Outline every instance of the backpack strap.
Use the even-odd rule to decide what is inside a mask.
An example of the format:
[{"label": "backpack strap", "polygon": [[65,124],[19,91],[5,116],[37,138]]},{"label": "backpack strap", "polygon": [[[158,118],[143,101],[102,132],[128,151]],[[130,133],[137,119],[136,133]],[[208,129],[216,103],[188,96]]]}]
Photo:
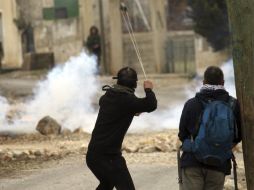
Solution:
[{"label": "backpack strap", "polygon": [[[236,117],[235,112],[236,107],[237,105],[237,101],[234,97],[230,96],[229,95],[228,103],[233,112],[235,117]],[[235,120],[234,133],[235,138],[238,138],[239,134],[238,135],[238,130],[236,121]]]},{"label": "backpack strap", "polygon": [[181,159],[180,161],[181,153],[182,146],[180,146],[177,151],[177,155],[178,169],[178,184],[181,185],[183,183],[182,176]]},{"label": "backpack strap", "polygon": [[236,99],[231,96],[230,95],[228,101],[229,105],[234,112],[236,108],[236,103],[237,103]]},{"label": "backpack strap", "polygon": [[195,99],[198,101],[201,106],[202,110],[199,116],[197,122],[196,120],[195,131],[194,135],[191,135],[191,140],[194,141],[199,132],[201,122],[204,110],[205,110],[206,105],[210,103],[212,100],[208,100],[207,102],[196,97]]},{"label": "backpack strap", "polygon": [[234,179],[235,190],[238,190],[238,185],[237,180],[238,182],[237,175],[237,165],[235,157],[233,153],[232,154],[233,169]]},{"label": "backpack strap", "polygon": [[[237,180],[238,182],[237,171],[237,164],[236,159],[233,153],[232,154],[232,158],[233,168],[234,182],[235,190],[238,190],[238,185]],[[234,114],[235,114],[236,104],[237,106],[237,100],[231,96],[229,96],[229,98],[228,102]],[[235,138],[239,137],[238,136],[238,130],[237,125],[235,120],[235,128],[234,126]]]}]

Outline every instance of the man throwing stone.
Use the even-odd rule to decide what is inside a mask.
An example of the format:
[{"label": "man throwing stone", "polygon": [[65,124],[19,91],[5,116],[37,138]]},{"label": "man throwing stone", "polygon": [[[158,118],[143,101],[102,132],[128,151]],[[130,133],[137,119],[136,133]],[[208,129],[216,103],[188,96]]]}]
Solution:
[{"label": "man throwing stone", "polygon": [[154,92],[152,91],[153,87],[152,81],[144,81],[144,89],[146,94],[146,98],[137,98],[134,93],[137,86],[137,82],[138,80],[136,71],[131,68],[127,67],[120,70],[114,79],[117,79],[117,84],[112,87],[104,85],[103,90],[107,92],[101,97],[99,102],[100,108],[98,116],[88,148],[86,159],[87,165],[99,181],[100,183],[96,190],[113,190],[114,186],[118,190],[135,190],[135,188],[124,158],[122,157],[121,148],[124,137],[135,115],[138,115],[143,112],[153,112],[157,107],[157,101]]}]

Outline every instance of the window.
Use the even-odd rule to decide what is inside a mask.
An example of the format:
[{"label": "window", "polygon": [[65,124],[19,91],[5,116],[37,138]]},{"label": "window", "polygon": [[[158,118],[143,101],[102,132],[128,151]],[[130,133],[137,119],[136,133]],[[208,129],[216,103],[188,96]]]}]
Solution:
[{"label": "window", "polygon": [[44,8],[43,11],[43,18],[46,20],[63,19],[70,18],[74,18],[79,16],[79,1],[77,0],[54,0],[54,7]]},{"label": "window", "polygon": [[68,18],[67,8],[63,7],[58,7],[60,8],[55,8],[55,18],[58,19],[63,19]]},{"label": "window", "polygon": [[189,16],[191,11],[189,6],[188,5],[187,0],[168,0],[167,7],[166,6],[167,20],[167,26],[168,30],[187,30],[192,29],[192,20]]}]

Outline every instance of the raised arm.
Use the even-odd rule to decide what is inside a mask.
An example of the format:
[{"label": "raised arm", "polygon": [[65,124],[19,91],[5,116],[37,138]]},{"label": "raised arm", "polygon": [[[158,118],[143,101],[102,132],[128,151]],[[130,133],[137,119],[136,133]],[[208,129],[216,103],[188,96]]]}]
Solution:
[{"label": "raised arm", "polygon": [[124,100],[124,103],[127,110],[135,114],[138,113],[147,112],[151,112],[157,109],[157,100],[155,95],[153,91],[152,92],[153,86],[152,82],[148,81],[145,81],[144,84],[144,88],[146,95],[146,97],[142,98],[137,98],[135,95],[131,96]]}]

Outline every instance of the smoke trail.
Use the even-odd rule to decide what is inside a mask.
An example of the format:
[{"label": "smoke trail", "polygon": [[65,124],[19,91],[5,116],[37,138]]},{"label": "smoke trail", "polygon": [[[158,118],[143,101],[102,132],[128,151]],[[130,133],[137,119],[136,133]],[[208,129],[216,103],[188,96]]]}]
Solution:
[{"label": "smoke trail", "polygon": [[[95,57],[88,56],[84,51],[77,57],[71,58],[68,62],[53,69],[48,75],[46,79],[38,83],[38,84],[34,91],[34,96],[30,101],[23,103],[22,109],[20,110],[19,117],[15,118],[13,124],[7,124],[6,116],[11,107],[6,99],[0,96],[0,131],[11,131],[16,133],[21,132],[23,133],[34,132],[37,122],[43,117],[48,115],[56,119],[61,124],[63,128],[67,128],[72,130],[81,127],[87,132],[91,132],[94,126],[98,110],[93,109],[92,102],[93,98],[97,95],[99,85],[94,74],[97,72],[96,61]],[[162,109],[158,108],[158,111],[148,114],[144,113],[140,117],[136,117],[129,132],[142,132],[145,130],[149,131],[169,129],[172,128],[178,128],[181,112],[186,100],[194,96],[196,92],[200,89],[202,82],[199,76],[199,79],[195,79],[189,84],[193,86],[186,88],[184,92],[178,92],[181,93],[185,93],[186,98],[181,101],[175,102],[174,105],[169,105],[167,109]],[[225,78],[225,86],[231,95],[235,96],[233,64],[231,59],[221,67],[224,72]]]},{"label": "smoke trail", "polygon": [[[202,83],[201,77],[198,77],[195,79],[190,83],[190,85],[194,86],[187,89],[185,89],[185,93],[186,99],[178,102],[175,106],[169,106],[168,109],[164,110],[160,110],[155,112],[151,114],[144,114],[139,117],[140,118],[135,118],[130,131],[132,132],[136,132],[146,130],[161,130],[174,128],[178,128],[180,120],[182,110],[185,103],[188,99],[194,97],[196,93],[201,89]],[[221,69],[222,69],[224,73],[225,85],[226,90],[228,91],[230,95],[236,97],[234,73],[233,62],[234,61],[230,60],[229,61],[222,64]]]},{"label": "smoke trail", "polygon": [[222,65],[221,69],[222,69],[224,73],[225,85],[226,90],[228,91],[231,96],[236,97],[235,81],[234,72],[233,64],[233,60],[232,59]]},{"label": "smoke trail", "polygon": [[95,120],[95,111],[92,106],[92,99],[96,93],[98,85],[94,74],[97,72],[97,67],[96,58],[92,56],[88,56],[84,51],[77,57],[72,57],[63,65],[58,66],[52,70],[44,81],[39,82],[34,91],[34,95],[33,99],[25,103],[22,109],[21,117],[16,119],[12,125],[7,127],[8,131],[23,132],[34,132],[37,122],[43,117],[48,115],[56,119],[61,124],[63,128],[67,128],[72,130],[81,127],[90,132]]},{"label": "smoke trail", "polygon": [[8,111],[10,108],[10,106],[6,98],[1,96],[0,97],[0,126],[6,126],[7,124],[6,118]]}]

